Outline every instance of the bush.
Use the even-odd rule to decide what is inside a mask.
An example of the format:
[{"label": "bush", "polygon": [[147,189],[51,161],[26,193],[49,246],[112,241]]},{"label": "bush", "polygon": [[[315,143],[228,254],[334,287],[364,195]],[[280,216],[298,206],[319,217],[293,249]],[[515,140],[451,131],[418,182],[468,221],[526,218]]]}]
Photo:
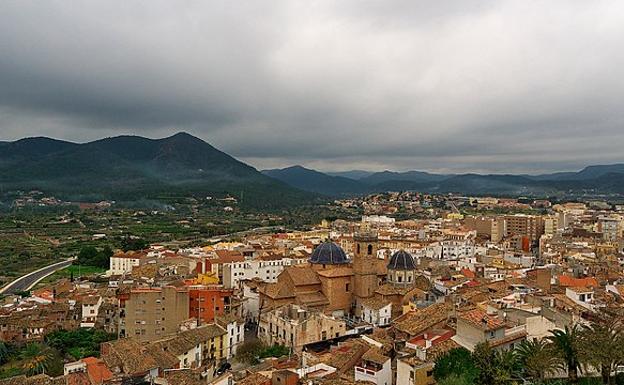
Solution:
[{"label": "bush", "polygon": [[[468,383],[472,383],[477,375],[477,369],[474,365],[470,351],[464,348],[455,348],[439,356],[435,361],[435,366],[433,372],[434,377],[438,382],[451,376],[464,379]],[[456,383],[455,378],[452,383]]]},{"label": "bush", "polygon": [[258,340],[254,340],[245,343],[239,347],[237,351],[236,360],[243,363],[252,364],[258,363],[259,359],[271,357],[281,357],[290,354],[290,348],[282,345],[276,345],[268,347]]},{"label": "bush", "polygon": [[82,248],[79,253],[77,259],[77,264],[85,266],[92,266],[104,268],[109,268],[109,260],[113,253],[112,249],[106,245],[102,250],[99,250],[93,246],[88,246]]},{"label": "bush", "polygon": [[100,344],[111,340],[116,339],[116,335],[107,333],[105,331],[96,329],[84,329],[83,328],[72,331],[59,330],[51,333],[45,338],[48,345],[56,349],[64,356],[68,356],[75,360],[81,359],[85,357],[93,356],[98,357],[100,353]]},{"label": "bush", "polygon": [[244,343],[237,349],[236,360],[242,363],[253,364],[257,362],[261,351],[265,349],[265,345],[261,341],[257,340],[253,340]]},{"label": "bush", "polygon": [[276,345],[269,347],[260,352],[259,356],[260,358],[275,357],[280,357],[288,355],[290,352],[290,348],[287,347],[282,345]]}]

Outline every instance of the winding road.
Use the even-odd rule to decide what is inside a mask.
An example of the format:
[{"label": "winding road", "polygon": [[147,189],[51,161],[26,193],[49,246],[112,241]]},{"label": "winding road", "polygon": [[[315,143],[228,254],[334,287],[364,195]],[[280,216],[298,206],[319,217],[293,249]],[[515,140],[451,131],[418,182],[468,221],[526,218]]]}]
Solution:
[{"label": "winding road", "polygon": [[39,281],[55,272],[71,265],[74,260],[73,258],[49,265],[18,278],[0,289],[0,294],[13,294],[17,292],[29,290],[36,285]]}]

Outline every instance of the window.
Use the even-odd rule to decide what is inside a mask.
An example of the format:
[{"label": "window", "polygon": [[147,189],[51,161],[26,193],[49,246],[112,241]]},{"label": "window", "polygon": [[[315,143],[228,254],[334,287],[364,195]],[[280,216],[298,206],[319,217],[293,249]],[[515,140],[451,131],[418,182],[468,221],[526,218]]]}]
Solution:
[{"label": "window", "polygon": [[373,245],[369,244],[367,249],[367,253],[368,255],[372,255],[373,251]]},{"label": "window", "polygon": [[348,292],[349,292],[350,286],[349,288],[349,283],[346,283],[345,287],[345,291]]}]

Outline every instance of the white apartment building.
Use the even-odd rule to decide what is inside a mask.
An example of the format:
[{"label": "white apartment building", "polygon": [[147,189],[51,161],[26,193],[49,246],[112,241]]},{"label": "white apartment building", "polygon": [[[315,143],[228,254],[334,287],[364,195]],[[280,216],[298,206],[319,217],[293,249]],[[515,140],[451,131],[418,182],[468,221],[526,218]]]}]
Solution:
[{"label": "white apartment building", "polygon": [[373,347],[363,355],[361,360],[355,367],[355,381],[367,381],[377,385],[393,385],[392,376],[391,359],[381,353],[380,349]]},{"label": "white apartment building", "polygon": [[370,299],[362,302],[363,310],[363,315],[362,320],[370,324],[378,327],[382,326],[386,326],[390,324],[391,316],[392,303],[383,301],[375,298]]},{"label": "white apartment building", "polygon": [[218,317],[216,321],[218,325],[219,325],[225,329],[227,333],[226,337],[228,341],[227,350],[227,358],[230,359],[236,355],[238,347],[244,343],[244,322],[237,317],[230,314]]},{"label": "white apartment building", "polygon": [[375,215],[366,215],[362,217],[362,223],[367,224],[373,227],[390,227],[394,226],[395,222],[395,218],[385,216]]},{"label": "white apartment building", "polygon": [[303,258],[293,258],[285,257],[277,259],[263,259],[261,258],[223,264],[223,283],[226,288],[234,288],[238,287],[241,280],[258,278],[266,282],[272,283],[277,282],[277,276],[283,271],[284,267],[289,266],[306,263],[307,260]]},{"label": "white apartment building", "polygon": [[444,239],[441,242],[441,250],[440,259],[447,260],[459,260],[473,257],[475,254],[475,242],[476,232],[474,231],[462,232],[450,231],[445,233]]},{"label": "white apartment building", "polygon": [[600,217],[598,220],[598,229],[603,235],[603,240],[610,242],[614,242],[619,239],[620,231],[620,222],[621,222],[620,218],[612,217]]},{"label": "white apartment building", "polygon": [[85,328],[91,328],[95,327],[100,307],[102,303],[102,296],[88,296],[83,299],[82,304],[82,314],[80,327]]},{"label": "white apartment building", "polygon": [[146,259],[147,255],[142,253],[136,252],[130,252],[126,253],[119,253],[112,256],[109,261],[109,269],[106,273],[107,276],[111,276],[128,274],[132,272],[133,267],[138,266],[142,263],[142,260]]}]

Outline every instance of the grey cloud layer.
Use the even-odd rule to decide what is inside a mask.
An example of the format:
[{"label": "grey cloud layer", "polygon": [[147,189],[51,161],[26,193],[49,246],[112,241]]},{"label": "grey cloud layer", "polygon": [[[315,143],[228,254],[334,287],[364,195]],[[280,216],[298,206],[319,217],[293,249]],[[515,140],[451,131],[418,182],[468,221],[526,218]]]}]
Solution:
[{"label": "grey cloud layer", "polygon": [[624,161],[620,151],[624,140],[624,49],[624,1],[363,1],[187,1],[113,2],[19,1],[0,3],[0,141],[41,134],[79,141],[126,133],[158,137],[184,129],[261,168],[301,163],[323,169],[374,168],[509,172],[573,169],[587,164]]}]

